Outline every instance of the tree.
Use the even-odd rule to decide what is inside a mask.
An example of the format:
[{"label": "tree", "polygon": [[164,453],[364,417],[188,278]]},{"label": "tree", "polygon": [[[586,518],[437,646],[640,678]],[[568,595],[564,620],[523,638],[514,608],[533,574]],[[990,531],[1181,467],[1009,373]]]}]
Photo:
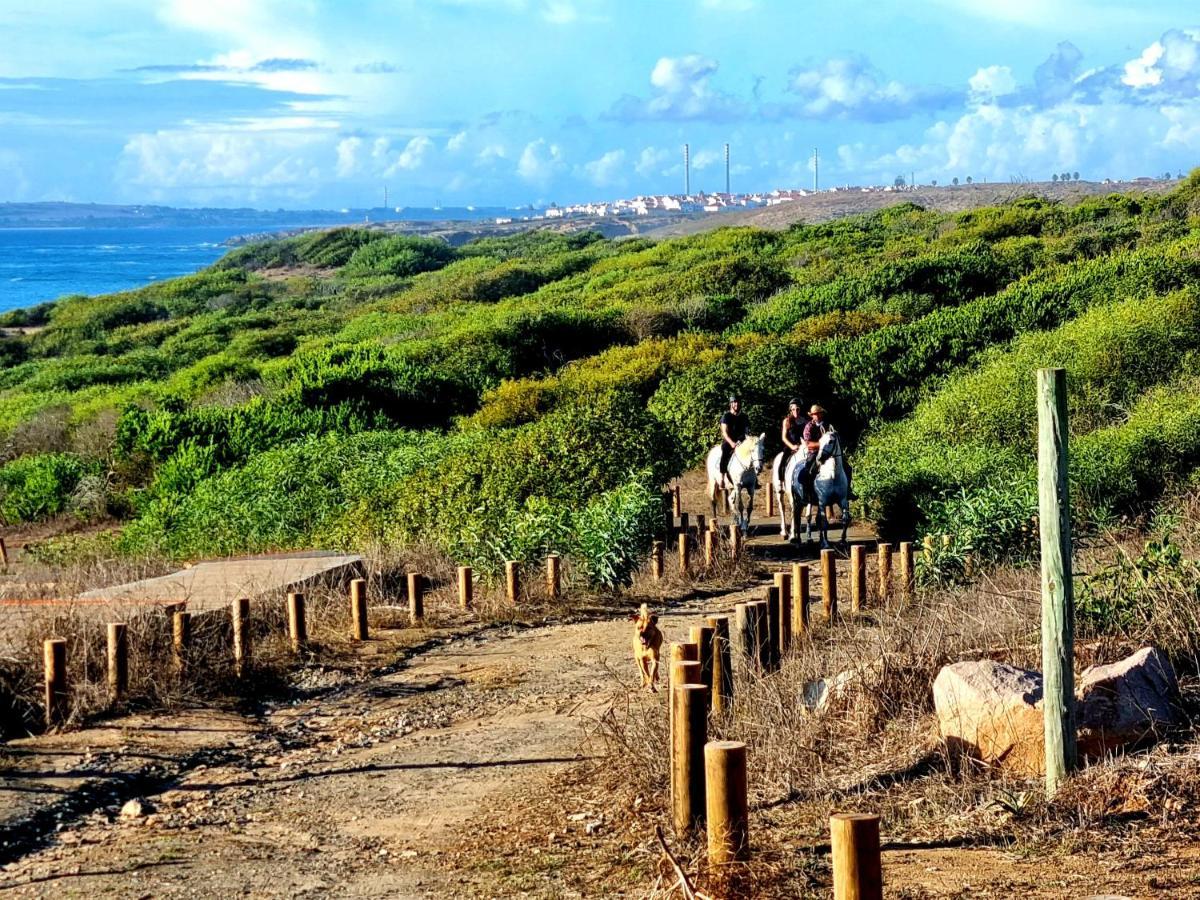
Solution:
[{"label": "tree", "polygon": [[973,180],[971,176],[966,176],[965,181],[968,185],[972,184]]},{"label": "tree", "polygon": [[906,180],[903,175],[897,175],[894,181],[894,187],[901,188],[906,187]]},{"label": "tree", "polygon": [[932,179],[931,181],[931,185],[932,187],[936,187],[938,183],[936,179]]},{"label": "tree", "polygon": [[955,187],[959,184],[959,180],[957,176],[956,176],[952,178],[952,183]]},{"label": "tree", "polygon": [[1059,179],[1058,173],[1054,173],[1052,176],[1052,182],[1057,183]]},{"label": "tree", "polygon": [[1080,180],[1080,172],[1076,171],[1072,173],[1072,179],[1077,182]]}]

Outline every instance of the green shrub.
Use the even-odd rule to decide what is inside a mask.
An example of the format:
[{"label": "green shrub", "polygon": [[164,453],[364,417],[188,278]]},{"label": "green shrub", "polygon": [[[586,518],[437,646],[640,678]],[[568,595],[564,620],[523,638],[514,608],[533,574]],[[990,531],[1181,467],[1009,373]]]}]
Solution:
[{"label": "green shrub", "polygon": [[364,244],[349,257],[342,270],[345,275],[355,277],[387,275],[405,277],[440,268],[455,259],[455,251],[442,240],[406,235],[395,235]]},{"label": "green shrub", "polygon": [[24,522],[34,522],[66,511],[71,495],[89,470],[88,465],[76,455],[64,453],[49,453],[19,458],[0,467],[0,521],[8,525]]}]

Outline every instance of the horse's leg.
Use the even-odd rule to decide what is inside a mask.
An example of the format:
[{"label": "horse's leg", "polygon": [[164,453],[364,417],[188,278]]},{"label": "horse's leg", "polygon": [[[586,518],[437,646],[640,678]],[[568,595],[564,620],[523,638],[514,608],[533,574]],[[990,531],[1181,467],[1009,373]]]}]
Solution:
[{"label": "horse's leg", "polygon": [[747,534],[750,526],[753,514],[755,491],[752,487],[748,491],[746,518]]},{"label": "horse's leg", "polygon": [[842,545],[847,545],[848,541],[848,529],[850,521],[846,506],[848,499],[844,497],[840,503],[842,514],[842,536],[841,541]]}]

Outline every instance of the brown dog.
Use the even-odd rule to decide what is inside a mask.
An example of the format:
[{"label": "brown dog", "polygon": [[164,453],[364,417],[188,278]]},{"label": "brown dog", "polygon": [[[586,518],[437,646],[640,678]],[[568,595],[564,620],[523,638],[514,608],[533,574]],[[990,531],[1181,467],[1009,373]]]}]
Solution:
[{"label": "brown dog", "polygon": [[657,692],[657,675],[659,663],[660,650],[663,640],[663,634],[657,625],[658,617],[650,612],[646,604],[642,604],[639,613],[630,617],[635,623],[633,642],[634,657],[642,680],[642,686]]}]

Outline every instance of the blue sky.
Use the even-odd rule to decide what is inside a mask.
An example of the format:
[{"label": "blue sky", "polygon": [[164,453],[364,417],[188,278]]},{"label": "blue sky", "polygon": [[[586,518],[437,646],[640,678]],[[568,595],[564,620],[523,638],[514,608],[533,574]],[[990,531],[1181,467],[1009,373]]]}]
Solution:
[{"label": "blue sky", "polygon": [[821,4],[789,0],[254,0],[6,0],[0,7],[0,200],[56,200],[298,208],[376,205],[386,183],[393,205],[559,203],[682,190],[681,144],[692,145],[693,189],[723,190],[722,145],[731,143],[735,191],[808,185],[812,147],[820,147],[822,183],[885,183],[914,171],[918,180],[1047,178],[1054,172],[1079,171],[1083,178],[1123,178],[1187,170],[1200,162],[1200,11],[1183,1],[1143,4],[1064,0],[853,0]]}]

